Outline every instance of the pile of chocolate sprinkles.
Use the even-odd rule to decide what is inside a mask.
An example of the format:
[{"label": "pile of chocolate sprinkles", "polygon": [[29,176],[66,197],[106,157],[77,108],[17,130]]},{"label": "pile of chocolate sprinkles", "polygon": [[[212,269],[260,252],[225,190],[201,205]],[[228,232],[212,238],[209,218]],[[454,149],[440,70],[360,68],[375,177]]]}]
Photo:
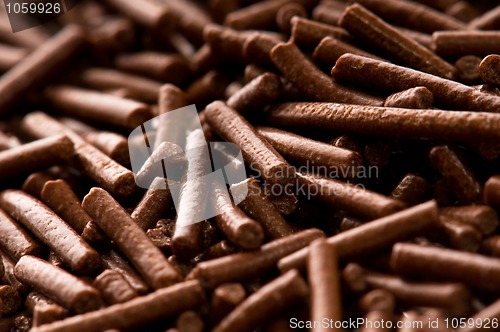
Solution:
[{"label": "pile of chocolate sprinkles", "polygon": [[[52,22],[13,34],[3,7],[0,16],[0,315],[0,332],[104,332],[135,331],[168,332],[321,331],[398,332],[495,331],[500,329],[500,107],[500,8],[497,1],[431,0],[116,0],[84,1]],[[185,134],[177,123],[160,120],[151,156],[138,173],[133,173],[128,138],[130,132],[151,119],[193,104],[197,107],[202,129]],[[230,165],[247,174],[246,181],[204,188],[199,180],[214,171],[209,154],[196,147],[216,146],[216,142],[231,142],[241,150],[244,165],[218,146]],[[161,161],[184,170],[185,181],[176,205],[166,178],[158,177],[153,168]],[[221,213],[204,221],[194,220],[209,200]],[[184,142],[185,156],[173,153],[167,138],[176,136]],[[243,188],[249,191],[238,204],[228,193]],[[152,183],[147,190],[136,184],[144,181]]]}]

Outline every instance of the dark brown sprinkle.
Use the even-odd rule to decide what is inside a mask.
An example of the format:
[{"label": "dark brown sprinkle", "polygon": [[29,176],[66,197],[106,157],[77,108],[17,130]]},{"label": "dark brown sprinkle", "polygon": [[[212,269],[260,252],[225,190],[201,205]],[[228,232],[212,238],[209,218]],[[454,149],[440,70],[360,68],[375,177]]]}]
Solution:
[{"label": "dark brown sprinkle", "polygon": [[350,33],[364,41],[372,44],[378,49],[384,52],[396,60],[412,68],[428,73],[448,79],[454,79],[456,75],[456,69],[451,65],[432,52],[406,36],[360,5],[355,4],[346,8],[344,13],[339,22],[340,26],[346,29]]},{"label": "dark brown sprinkle", "polygon": [[464,251],[473,252],[477,252],[481,245],[482,235],[480,231],[471,225],[464,224],[446,216],[440,216],[440,236],[442,236],[441,242],[445,243],[450,247]]},{"label": "dark brown sprinkle", "polygon": [[333,207],[344,210],[360,217],[372,219],[379,218],[390,215],[401,210],[405,207],[404,203],[396,199],[391,198],[355,185],[351,184],[336,179],[303,173],[298,174],[298,180],[300,184],[306,187],[312,199],[317,199]]},{"label": "dark brown sprinkle", "polygon": [[309,47],[315,47],[323,38],[328,37],[338,38],[346,41],[350,40],[350,36],[343,28],[337,27],[298,17],[294,17],[291,19],[292,29],[291,33],[293,41],[297,44]]},{"label": "dark brown sprinkle", "polygon": [[100,292],[102,296],[104,301],[109,305],[126,302],[138,297],[138,293],[133,289],[123,276],[123,275],[118,272],[108,269],[97,276],[93,284]]},{"label": "dark brown sprinkle", "polygon": [[376,59],[384,61],[384,59],[358,48],[339,39],[330,37],[324,37],[315,49],[312,57],[314,61],[322,65],[327,66],[334,66],[338,58],[344,54],[348,53],[355,54]]},{"label": "dark brown sprinkle", "polygon": [[275,279],[258,290],[258,291],[251,295],[237,307],[214,328],[214,331],[221,332],[228,331],[250,331],[257,326],[259,321],[269,319],[276,315],[281,313],[296,302],[304,299],[308,294],[308,288],[305,282],[296,270],[292,270]]},{"label": "dark brown sprinkle", "polygon": [[478,141],[484,139],[497,139],[500,135],[500,115],[491,113],[408,109],[376,107],[329,103],[319,103],[307,102],[305,103],[285,103],[274,106],[268,113],[268,121],[272,124],[280,127],[295,128],[301,127],[305,129],[341,131],[348,133],[411,138],[427,138],[460,141]]},{"label": "dark brown sprinkle", "polygon": [[417,277],[421,277],[441,279],[466,283],[473,288],[494,291],[498,289],[497,277],[500,272],[500,264],[497,259],[488,257],[482,255],[443,248],[421,246],[412,244],[402,243],[398,243],[392,248],[391,263],[391,267],[395,272],[406,276],[411,275]]},{"label": "dark brown sprinkle", "polygon": [[226,283],[228,284],[223,284],[214,289],[213,295],[210,303],[210,307],[209,311],[210,315],[210,322],[212,326],[218,323],[237,306],[244,301],[247,296],[246,291],[242,284],[236,283]]},{"label": "dark brown sprinkle", "polygon": [[486,12],[482,15],[478,17],[473,20],[468,24],[468,28],[472,30],[476,29],[479,30],[496,30],[500,29],[500,8],[497,6]]},{"label": "dark brown sprinkle", "polygon": [[276,23],[280,30],[284,33],[289,33],[291,30],[291,19],[296,16],[299,17],[307,17],[307,13],[303,6],[297,3],[287,3],[280,8],[276,14]]},{"label": "dark brown sprinkle", "polygon": [[155,103],[158,99],[159,90],[161,86],[160,82],[139,76],[112,69],[98,68],[89,68],[82,71],[78,76],[81,83],[91,88],[99,90],[105,90],[123,88],[127,89],[139,100],[150,103]]},{"label": "dark brown sprinkle", "polygon": [[341,284],[340,286],[341,273],[338,262],[338,258],[334,249],[327,243],[325,239],[318,239],[313,242],[310,247],[307,265],[308,265],[308,278],[311,294],[311,320],[320,320],[324,317],[328,317],[336,321],[342,320],[343,313],[341,303]]},{"label": "dark brown sprinkle", "polygon": [[99,292],[98,290],[86,284],[85,282],[62,269],[54,266],[45,261],[32,256],[26,255],[21,258],[15,267],[15,275],[18,280],[31,287],[69,309],[81,313],[91,311],[100,308],[102,304]]},{"label": "dark brown sprinkle", "polygon": [[268,243],[262,246],[260,250],[237,253],[197,264],[187,279],[200,279],[203,283],[214,287],[223,283],[245,281],[263,274],[273,268],[279,260],[285,256],[309,245],[313,240],[323,237],[324,233],[317,229],[308,229]]},{"label": "dark brown sprinkle", "polygon": [[0,80],[0,108],[2,113],[5,113],[22,100],[26,94],[32,89],[37,87],[49,77],[59,70],[60,66],[67,63],[73,58],[84,43],[84,32],[81,28],[72,25],[66,27],[60,32],[38,48],[25,59],[2,76]]},{"label": "dark brown sprinkle", "polygon": [[108,3],[136,22],[152,30],[161,31],[165,29],[172,29],[176,16],[172,9],[157,2],[151,1],[147,1],[143,3],[138,3],[132,0],[109,0]]},{"label": "dark brown sprinkle", "polygon": [[176,321],[176,326],[179,332],[204,332],[204,324],[203,319],[200,314],[194,311],[190,310],[179,315]]},{"label": "dark brown sprinkle", "polygon": [[191,72],[188,61],[183,56],[166,54],[157,52],[148,51],[139,53],[119,55],[115,60],[116,67],[121,70],[127,71],[167,83],[171,83],[177,85],[185,83],[191,77]]},{"label": "dark brown sprinkle", "polygon": [[227,105],[233,108],[243,114],[251,114],[250,112],[256,112],[263,111],[266,106],[278,100],[282,95],[283,86],[280,77],[271,73],[264,73],[251,81],[240,89],[227,100]]},{"label": "dark brown sprinkle", "polygon": [[416,109],[428,109],[432,108],[434,101],[434,97],[432,93],[425,87],[417,87],[406,90],[393,94],[386,98],[384,106],[389,107],[403,108]]},{"label": "dark brown sprinkle", "polygon": [[471,206],[449,207],[440,208],[440,214],[454,219],[465,224],[474,226],[485,235],[490,235],[496,230],[499,224],[499,221],[497,213],[493,208],[487,205],[469,205]]},{"label": "dark brown sprinkle", "polygon": [[131,216],[143,230],[146,230],[154,227],[158,221],[166,214],[172,205],[171,194],[164,178],[155,178],[149,189],[146,192],[141,200],[133,211]]},{"label": "dark brown sprinkle", "polygon": [[425,86],[433,95],[437,105],[448,109],[457,110],[465,110],[479,112],[489,112],[498,113],[500,108],[500,98],[480,92],[471,87],[466,86],[456,82],[407,68],[355,55],[345,54],[338,61],[332,70],[332,74],[335,79],[341,82],[353,83],[363,86],[369,85],[370,87],[377,86],[378,89],[391,93],[398,92],[418,86]]},{"label": "dark brown sprinkle", "polygon": [[[88,195],[84,199],[82,205],[96,223],[116,244],[125,254],[146,280],[151,287],[157,289],[169,286],[181,280],[181,277],[167,261],[161,252],[151,241],[143,231],[124,209],[113,198],[109,193],[100,188],[92,188]],[[139,246],[142,250],[136,250]]]},{"label": "dark brown sprinkle", "polygon": [[85,119],[90,121],[101,122],[111,126],[116,126],[133,129],[151,118],[151,112],[148,106],[133,100],[116,97],[108,94],[91,91],[69,86],[53,86],[45,90],[45,96],[50,104],[59,111],[68,116]]},{"label": "dark brown sprinkle", "polygon": [[73,131],[45,113],[39,112],[34,112],[24,117],[21,125],[23,132],[27,135],[38,138],[42,138],[62,134],[66,134],[73,142],[76,154],[76,163],[88,176],[99,184],[104,188],[108,189],[112,192],[122,196],[131,195],[136,189],[134,178],[134,174],[128,169],[120,165],[96,148],[85,141]]},{"label": "dark brown sprinkle", "polygon": [[140,294],[144,294],[148,292],[149,288],[145,282],[129,264],[129,263],[114,250],[110,250],[103,252],[102,256],[103,262],[103,267],[116,271],[122,274],[129,284]]},{"label": "dark brown sprinkle", "polygon": [[450,146],[436,146],[430,151],[429,158],[431,163],[434,167],[452,187],[457,197],[462,204],[468,204],[480,202],[482,190],[481,186],[475,176],[454,151]]},{"label": "dark brown sprinkle", "polygon": [[[363,312],[368,313],[376,311],[387,312],[393,312],[395,308],[396,304],[396,300],[394,297],[393,292],[383,289],[379,289],[375,286],[369,286],[376,289],[366,292],[359,300],[358,305]],[[368,279],[369,277],[364,279]]]},{"label": "dark brown sprinkle", "polygon": [[471,4],[466,1],[459,1],[446,9],[445,13],[450,16],[455,18],[465,23],[468,23],[479,16],[480,16],[480,12],[474,8]]},{"label": "dark brown sprinkle", "polygon": [[[4,251],[16,260],[20,259],[22,256],[27,255],[42,256],[43,248],[39,242],[37,241],[23,228],[6,213],[2,210],[0,210],[0,245]],[[0,275],[4,275],[1,272]]]},{"label": "dark brown sprinkle", "polygon": [[201,254],[194,259],[197,261],[206,261],[218,258],[232,254],[236,252],[236,248],[228,241],[227,240],[223,240],[213,245],[208,248]]},{"label": "dark brown sprinkle", "polygon": [[139,328],[145,324],[155,322],[170,317],[174,317],[189,309],[195,308],[202,304],[204,300],[203,290],[197,281],[187,281],[172,286],[129,301],[126,305],[118,304],[92,312],[86,314],[78,315],[60,321],[34,328],[31,332],[56,332],[71,331],[78,332],[101,331],[116,328],[120,329],[129,328]]},{"label": "dark brown sprinkle", "polygon": [[[327,239],[329,244],[335,249],[341,260],[343,259],[363,256],[363,254],[372,253],[376,250],[380,251],[392,245],[401,239],[411,237],[436,227],[438,222],[438,209],[435,201],[430,201],[421,204],[373,221],[345,232],[340,233]],[[280,259],[278,266],[281,271],[286,271],[296,268],[302,268],[305,264],[309,249],[306,247]]]},{"label": "dark brown sprinkle", "polygon": [[495,85],[500,85],[500,55],[495,54],[491,54],[486,57],[480,62],[479,67],[479,74],[484,82],[488,84]]},{"label": "dark brown sprinkle", "polygon": [[77,272],[85,274],[91,273],[100,267],[101,262],[99,254],[59,217],[45,205],[33,197],[19,190],[5,190],[0,195],[0,204],[3,209],[30,231],[61,258],[69,266]]},{"label": "dark brown sprinkle", "polygon": [[465,29],[465,24],[449,16],[420,4],[415,2],[391,0],[357,0],[356,2],[372,11],[376,14],[381,16],[385,20],[393,24],[419,31],[430,33],[441,30],[461,30]]},{"label": "dark brown sprinkle", "polygon": [[438,31],[433,34],[434,49],[437,54],[444,57],[457,57],[467,55],[485,56],[491,54],[500,53],[500,32],[496,31]]},{"label": "dark brown sprinkle", "polygon": [[467,55],[460,58],[455,62],[455,66],[458,71],[458,76],[459,80],[467,84],[472,84],[476,82],[480,79],[480,68],[481,58],[477,56],[471,55]]},{"label": "dark brown sprinkle", "polygon": [[390,196],[404,202],[410,206],[412,206],[423,202],[429,191],[431,187],[429,183],[423,178],[417,175],[411,174],[407,174],[397,185],[391,193]]},{"label": "dark brown sprinkle", "polygon": [[273,204],[271,200],[266,196],[264,190],[257,180],[253,178],[250,178],[239,184],[236,184],[231,187],[231,192],[234,192],[241,188],[248,191],[245,198],[239,205],[242,210],[261,224],[268,238],[272,240],[288,236],[292,234],[292,230],[277,208]]},{"label": "dark brown sprinkle", "polygon": [[18,280],[14,274],[14,268],[16,263],[6,254],[0,251],[0,256],[1,264],[3,267],[3,273],[1,274],[1,278],[2,284],[10,285],[20,294],[25,295],[30,292],[30,287],[22,283]]},{"label": "dark brown sprinkle", "polygon": [[351,103],[363,105],[381,106],[384,103],[380,99],[340,85],[335,82],[315,66],[306,57],[292,41],[287,43],[281,43],[274,47],[271,52],[271,59],[284,76],[298,88],[311,98],[318,101],[329,102]]},{"label": "dark brown sprinkle", "polygon": [[314,9],[312,13],[312,19],[319,22],[328,24],[333,26],[338,25],[338,22],[346,6],[344,2],[337,0],[329,0],[327,1],[321,1]]},{"label": "dark brown sprinkle", "polygon": [[2,285],[4,286],[0,286],[0,304],[1,302],[0,311],[0,318],[4,316],[9,316],[15,313],[20,309],[21,305],[21,298],[16,290],[12,287],[7,285]]},{"label": "dark brown sprinkle", "polygon": [[67,136],[57,135],[58,136],[49,137],[34,141],[30,143],[11,148],[7,150],[0,152],[0,178],[5,179],[29,173],[37,170],[44,169],[53,165],[63,164],[69,162],[75,153],[72,142]]}]

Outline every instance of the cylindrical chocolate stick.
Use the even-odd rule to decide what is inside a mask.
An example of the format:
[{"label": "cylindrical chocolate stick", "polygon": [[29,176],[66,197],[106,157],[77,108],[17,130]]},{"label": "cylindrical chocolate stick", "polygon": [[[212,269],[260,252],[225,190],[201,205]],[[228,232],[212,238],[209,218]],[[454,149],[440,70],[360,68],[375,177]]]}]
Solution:
[{"label": "cylindrical chocolate stick", "polygon": [[252,331],[258,326],[260,322],[270,318],[280,313],[295,302],[305,297],[308,293],[308,287],[300,275],[297,271],[289,271],[261,288],[256,292],[250,296],[216,326],[213,331],[215,332],[246,331]]},{"label": "cylindrical chocolate stick", "polygon": [[93,284],[101,293],[105,302],[111,305],[119,303],[123,303],[131,300],[138,297],[138,293],[134,290],[126,280],[121,273],[108,269],[103,272],[97,276]]},{"label": "cylindrical chocolate stick", "polygon": [[373,135],[407,138],[423,138],[459,141],[496,140],[500,138],[500,114],[451,111],[407,109],[376,107],[326,103],[286,103],[272,107],[267,118],[273,125],[290,128],[302,127],[304,129],[340,131],[358,134]]},{"label": "cylindrical chocolate stick", "polygon": [[125,88],[131,91],[136,98],[144,102],[153,103],[157,102],[161,83],[156,81],[139,76],[118,71],[118,70],[98,68],[90,68],[84,70],[79,77],[83,84],[91,88],[102,90]]},{"label": "cylindrical chocolate stick", "polygon": [[144,232],[130,216],[113,198],[109,193],[100,188],[92,188],[88,195],[84,199],[82,205],[96,223],[115,243],[120,249],[130,260],[150,285],[155,288],[160,288],[167,287],[181,280],[181,276],[177,272],[167,261],[165,257],[155,245],[151,241]]},{"label": "cylindrical chocolate stick", "polygon": [[339,180],[308,174],[298,173],[299,183],[305,187],[304,193],[309,197],[317,199],[327,204],[340,209],[348,211],[358,216],[371,219],[380,218],[402,210],[405,206],[404,202],[367,190],[363,186],[358,186],[343,182]]},{"label": "cylindrical chocolate stick", "polygon": [[216,210],[219,214],[215,218],[218,228],[227,236],[230,241],[240,248],[249,250],[256,249],[261,245],[264,238],[264,232],[262,226],[254,220],[245,215],[241,209],[233,204],[224,184],[214,183],[214,202]]},{"label": "cylindrical chocolate stick", "polygon": [[278,260],[306,246],[314,240],[324,236],[323,232],[317,229],[308,229],[268,243],[262,246],[260,250],[238,253],[204,262],[198,263],[191,273],[188,278],[200,279],[203,283],[214,287],[221,284],[229,282],[235,282],[247,280],[261,275],[275,266]]},{"label": "cylindrical chocolate stick", "polygon": [[143,230],[153,229],[158,220],[162,219],[172,205],[172,199],[170,191],[165,178],[161,178],[157,177],[152,183],[150,187],[132,213],[131,216]]},{"label": "cylindrical chocolate stick", "polygon": [[398,184],[391,193],[390,196],[403,202],[411,206],[418,204],[423,202],[430,188],[430,184],[423,178],[419,176],[412,174],[407,174]]},{"label": "cylindrical chocolate stick", "polygon": [[433,105],[434,98],[432,93],[425,87],[417,87],[410,89],[406,90],[390,95],[385,101],[384,106],[389,107],[403,108],[416,109],[431,109]]},{"label": "cylindrical chocolate stick", "polygon": [[256,131],[254,127],[237,112],[222,102],[215,102],[207,106],[206,111],[206,115],[207,121],[215,132],[228,141],[237,144],[242,151],[243,156],[253,169],[258,170],[263,178],[271,183],[287,184],[295,177],[295,171],[271,145]]},{"label": "cylindrical chocolate stick", "polygon": [[[16,260],[19,260],[22,256],[27,255],[40,256],[43,250],[39,243],[21,227],[8,215],[2,210],[0,210],[0,247],[7,253]],[[3,275],[3,270],[1,271],[0,275]]]},{"label": "cylindrical chocolate stick", "polygon": [[271,73],[264,73],[250,82],[230,97],[227,101],[227,105],[241,113],[246,113],[251,115],[250,111],[259,112],[264,109],[268,105],[279,99],[281,96],[283,87],[279,76]]},{"label": "cylindrical chocolate stick", "polygon": [[151,118],[151,112],[147,105],[131,100],[89,90],[82,89],[70,86],[53,86],[45,89],[45,96],[53,107],[66,115],[98,122],[103,122],[109,125],[132,129],[142,124]]},{"label": "cylindrical chocolate stick", "polygon": [[170,30],[176,20],[176,15],[170,8],[154,1],[148,0],[141,3],[131,0],[107,0],[108,3],[129,17],[136,22],[155,31]]},{"label": "cylindrical chocolate stick", "polygon": [[312,56],[315,62],[318,62],[322,65],[334,66],[338,58],[344,54],[349,53],[372,58],[383,61],[385,60],[381,58],[340,40],[335,38],[329,37],[323,38],[314,51],[313,56]]},{"label": "cylindrical chocolate stick", "polygon": [[355,1],[386,20],[396,25],[423,32],[430,33],[443,30],[463,30],[467,25],[449,16],[420,4],[414,2],[391,0],[360,0]]},{"label": "cylindrical chocolate stick", "polygon": [[287,236],[293,233],[291,228],[271,201],[265,194],[263,189],[257,180],[253,178],[249,178],[243,182],[232,186],[231,189],[232,193],[237,192],[237,187],[241,185],[247,188],[248,192],[245,198],[239,205],[243,211],[262,225],[267,236],[272,240]]},{"label": "cylindrical chocolate stick", "polygon": [[469,205],[471,206],[449,207],[440,208],[440,214],[454,219],[465,224],[474,226],[484,234],[489,235],[495,231],[499,224],[499,219],[496,211],[492,207],[485,205]]},{"label": "cylindrical chocolate stick", "polygon": [[486,55],[491,54],[500,53],[500,31],[438,31],[433,34],[434,48],[436,53],[444,57],[458,57],[468,55],[486,56]]},{"label": "cylindrical chocolate stick", "polygon": [[72,141],[75,147],[76,157],[78,165],[82,168],[89,177],[105,188],[121,196],[127,196],[134,192],[136,188],[134,180],[134,174],[126,168],[120,165],[96,148],[86,142],[74,132],[53,118],[42,112],[34,112],[24,117],[21,126],[24,133],[32,137],[40,138],[63,134],[67,135]]},{"label": "cylindrical chocolate stick", "polygon": [[[40,194],[40,199],[46,204],[83,237],[87,241],[91,244],[97,244],[93,241],[102,242],[106,242],[106,237],[102,232],[92,221],[92,219],[81,206],[81,202],[66,181],[60,179],[48,181],[45,183]],[[95,236],[92,238],[86,238],[83,234],[85,233],[89,234],[91,233]],[[88,227],[87,231],[84,233],[86,227]]]},{"label": "cylindrical chocolate stick", "polygon": [[237,306],[246,299],[246,293],[245,289],[242,284],[234,283],[229,283],[218,286],[214,291],[210,305],[210,323],[217,323],[228,314]]},{"label": "cylindrical chocolate stick", "polygon": [[487,112],[498,113],[500,108],[500,97],[483,93],[471,87],[449,80],[408,68],[364,57],[351,54],[345,54],[338,59],[336,64],[332,71],[333,77],[340,82],[344,82],[372,88],[375,87],[386,92],[394,93],[419,86],[424,86],[431,91],[438,106],[453,110],[465,110],[479,112]]},{"label": "cylindrical chocolate stick", "polygon": [[197,281],[187,281],[164,289],[158,290],[148,295],[136,298],[124,304],[118,304],[92,312],[71,317],[64,320],[34,328],[31,332],[99,332],[110,329],[121,329],[140,328],[146,324],[155,322],[168,317],[174,317],[184,311],[195,308],[202,304],[204,300],[204,295],[203,290]]},{"label": "cylindrical chocolate stick", "polygon": [[492,54],[484,58],[481,62],[479,66],[479,73],[481,77],[486,83],[494,85],[500,85],[500,55]]},{"label": "cylindrical chocolate stick", "polygon": [[57,135],[59,136],[43,138],[39,140],[0,152],[0,178],[5,179],[37,170],[46,168],[53,165],[68,163],[74,155],[74,150],[72,141],[66,136]]},{"label": "cylindrical chocolate stick", "polygon": [[456,70],[453,66],[442,59],[434,53],[413,40],[409,38],[360,5],[355,4],[346,8],[343,15],[339,21],[340,25],[352,34],[366,42],[371,43],[391,57],[415,69],[438,76],[449,79],[453,79],[456,75]]},{"label": "cylindrical chocolate stick", "polygon": [[66,264],[79,273],[90,273],[96,270],[100,265],[101,261],[98,253],[93,249],[70,227],[66,223],[44,204],[33,197],[19,190],[6,190],[0,194],[0,204],[2,208],[27,228],[62,259]]},{"label": "cylindrical chocolate stick", "polygon": [[118,69],[131,72],[158,80],[166,83],[170,83],[179,85],[185,82],[191,75],[189,64],[185,58],[181,56],[149,51],[131,54],[125,54],[117,56],[115,63]]},{"label": "cylindrical chocolate stick", "polygon": [[[340,286],[340,270],[335,251],[324,239],[320,239],[313,242],[310,246],[308,261],[308,278],[311,290],[311,320],[316,321],[320,321],[325,317],[338,321],[342,321],[342,306]],[[312,331],[317,332],[327,331],[327,329],[319,328],[314,328]]]},{"label": "cylindrical chocolate stick", "polygon": [[479,201],[481,194],[481,186],[474,175],[463,163],[455,152],[448,146],[436,146],[429,152],[429,158],[431,163],[438,171],[442,175],[446,182],[450,184],[454,191],[459,201],[463,204],[469,204],[476,203]]},{"label": "cylindrical chocolate stick", "polygon": [[0,109],[2,113],[7,112],[16,103],[24,99],[25,94],[45,80],[58,70],[60,66],[73,57],[84,42],[84,33],[82,29],[76,26],[67,26],[60,32],[38,48],[25,59],[2,76],[0,80]]},{"label": "cylindrical chocolate stick", "polygon": [[[351,151],[320,142],[274,128],[266,127],[257,127],[258,132],[280,153],[285,157],[299,164],[308,166],[313,169],[317,168],[319,170],[325,166],[327,174],[337,169],[343,174],[350,174],[346,177],[354,176],[355,170],[362,165],[362,158],[357,152]],[[353,172],[349,172],[350,168]]]},{"label": "cylindrical chocolate stick", "polygon": [[174,254],[179,257],[192,258],[201,252],[202,238],[201,228],[199,222],[206,218],[207,205],[209,202],[211,183],[207,182],[208,176],[212,170],[211,161],[208,147],[202,129],[197,129],[188,135],[185,149],[186,153],[187,167],[187,172],[185,176],[185,181],[180,190],[175,231],[172,237],[172,249]]},{"label": "cylindrical chocolate stick", "polygon": [[[340,259],[359,257],[364,254],[372,253],[376,250],[383,250],[400,240],[410,238],[431,228],[437,226],[438,220],[438,209],[435,201],[430,201],[362,225],[347,231],[338,234],[328,238],[328,243],[335,248]],[[308,252],[308,248],[304,248],[280,260],[278,264],[280,270],[285,271],[295,268],[300,268],[305,265]]]},{"label": "cylindrical chocolate stick", "polygon": [[2,72],[7,71],[16,65],[30,53],[26,48],[21,48],[5,44],[0,44],[0,71]]},{"label": "cylindrical chocolate stick", "polygon": [[317,101],[329,102],[350,103],[364,105],[381,106],[384,102],[378,98],[363,93],[340,85],[335,82],[318,68],[312,64],[293,42],[279,44],[273,48],[270,55],[273,62],[286,78],[306,94]]},{"label": "cylindrical chocolate stick", "polygon": [[406,243],[398,243],[393,248],[391,258],[391,268],[396,272],[405,275],[411,275],[416,277],[437,278],[443,280],[463,282],[474,288],[486,290],[497,291],[500,289],[497,281],[500,275],[500,263],[497,258],[492,258],[477,254],[462,252],[454,250],[442,248],[422,246]]},{"label": "cylindrical chocolate stick", "polygon": [[109,250],[102,253],[103,267],[121,273],[127,281],[139,294],[144,294],[148,292],[149,287],[141,278],[129,263],[114,250]]},{"label": "cylindrical chocolate stick", "polygon": [[437,307],[451,310],[459,314],[463,314],[470,310],[472,304],[471,299],[471,295],[465,285],[458,283],[444,283],[416,282],[408,281],[396,276],[378,273],[370,271],[365,271],[365,281],[370,288],[387,290],[395,296],[397,300],[410,305],[426,307]]},{"label": "cylindrical chocolate stick", "polygon": [[21,258],[15,267],[15,275],[18,280],[30,286],[68,308],[79,313],[95,310],[101,307],[102,303],[98,290],[86,284],[85,282],[62,269],[54,266],[45,261],[32,256],[26,255]]}]

